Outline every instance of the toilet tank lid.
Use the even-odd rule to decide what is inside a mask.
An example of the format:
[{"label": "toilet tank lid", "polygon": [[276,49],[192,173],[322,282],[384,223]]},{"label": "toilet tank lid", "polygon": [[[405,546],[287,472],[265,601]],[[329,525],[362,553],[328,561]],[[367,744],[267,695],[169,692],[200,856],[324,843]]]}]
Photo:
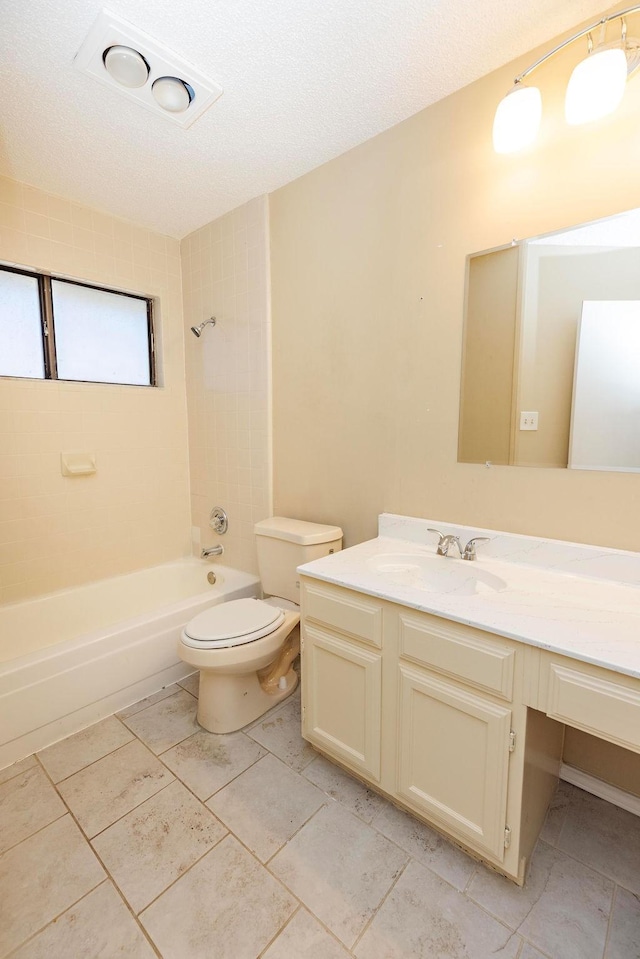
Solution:
[{"label": "toilet tank lid", "polygon": [[254,530],[255,534],[288,541],[300,545],[312,545],[336,541],[342,538],[343,533],[340,527],[309,522],[283,517],[271,517],[255,524]]}]

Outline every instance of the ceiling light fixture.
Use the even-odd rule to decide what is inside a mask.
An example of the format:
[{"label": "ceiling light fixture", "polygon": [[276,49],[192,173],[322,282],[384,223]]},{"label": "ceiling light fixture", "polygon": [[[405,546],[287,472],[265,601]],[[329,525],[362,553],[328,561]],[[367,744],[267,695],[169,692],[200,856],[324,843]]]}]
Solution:
[{"label": "ceiling light fixture", "polygon": [[[545,62],[570,44],[584,37],[588,36],[588,55],[573,70],[566,93],[565,116],[569,125],[577,125],[593,121],[609,115],[618,107],[624,95],[627,80],[640,66],[640,41],[627,38],[625,16],[640,11],[639,4],[603,18],[567,39],[539,59],[515,78],[514,86],[498,105],[493,126],[493,143],[496,153],[512,153],[525,149],[535,141],[540,127],[542,112],[542,98],[538,88],[525,85],[522,81]],[[621,40],[607,44],[605,35],[607,24],[614,20],[620,20],[622,32]],[[599,25],[601,29],[600,41],[594,50],[592,33]]]},{"label": "ceiling light fixture", "polygon": [[188,108],[193,98],[193,90],[180,78],[165,76],[155,80],[152,85],[152,95],[160,107],[171,113],[182,113]]},{"label": "ceiling light fixture", "polygon": [[149,65],[143,56],[135,50],[129,47],[121,45],[114,45],[105,50],[103,54],[103,60],[106,70],[115,81],[128,88],[139,88],[144,86],[149,76]]},{"label": "ceiling light fixture", "polygon": [[74,66],[82,72],[148,110],[171,121],[184,129],[190,127],[222,94],[222,88],[192,65],[165,47],[161,43],[118,16],[102,9],[74,58]]}]

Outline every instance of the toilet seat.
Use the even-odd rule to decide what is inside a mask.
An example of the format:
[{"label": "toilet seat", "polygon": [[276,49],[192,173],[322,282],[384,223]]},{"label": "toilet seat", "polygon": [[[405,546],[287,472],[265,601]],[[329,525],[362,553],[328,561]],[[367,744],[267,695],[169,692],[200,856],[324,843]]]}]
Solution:
[{"label": "toilet seat", "polygon": [[285,613],[281,608],[259,600],[245,598],[219,604],[208,609],[194,617],[183,630],[181,639],[185,645],[202,649],[226,648],[248,644],[271,633],[281,625],[285,618]]}]

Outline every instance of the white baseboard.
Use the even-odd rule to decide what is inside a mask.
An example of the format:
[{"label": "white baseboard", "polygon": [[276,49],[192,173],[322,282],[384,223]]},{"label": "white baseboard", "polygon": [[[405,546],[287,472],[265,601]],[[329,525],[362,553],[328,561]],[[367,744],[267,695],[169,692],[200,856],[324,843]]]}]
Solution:
[{"label": "white baseboard", "polygon": [[560,768],[560,778],[594,795],[640,817],[640,797],[634,795],[567,764],[563,763]]}]

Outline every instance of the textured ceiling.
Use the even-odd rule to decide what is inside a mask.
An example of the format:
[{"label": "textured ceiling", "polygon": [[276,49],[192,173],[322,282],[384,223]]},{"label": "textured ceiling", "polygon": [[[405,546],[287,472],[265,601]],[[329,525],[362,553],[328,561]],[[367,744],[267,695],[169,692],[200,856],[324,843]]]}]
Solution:
[{"label": "textured ceiling", "polygon": [[[226,0],[0,0],[0,173],[178,237],[259,194],[269,192],[386,129],[463,86],[602,10],[602,0],[434,0]],[[103,5],[160,41],[223,86],[224,96],[188,130],[178,128],[75,70],[71,61]]]}]

